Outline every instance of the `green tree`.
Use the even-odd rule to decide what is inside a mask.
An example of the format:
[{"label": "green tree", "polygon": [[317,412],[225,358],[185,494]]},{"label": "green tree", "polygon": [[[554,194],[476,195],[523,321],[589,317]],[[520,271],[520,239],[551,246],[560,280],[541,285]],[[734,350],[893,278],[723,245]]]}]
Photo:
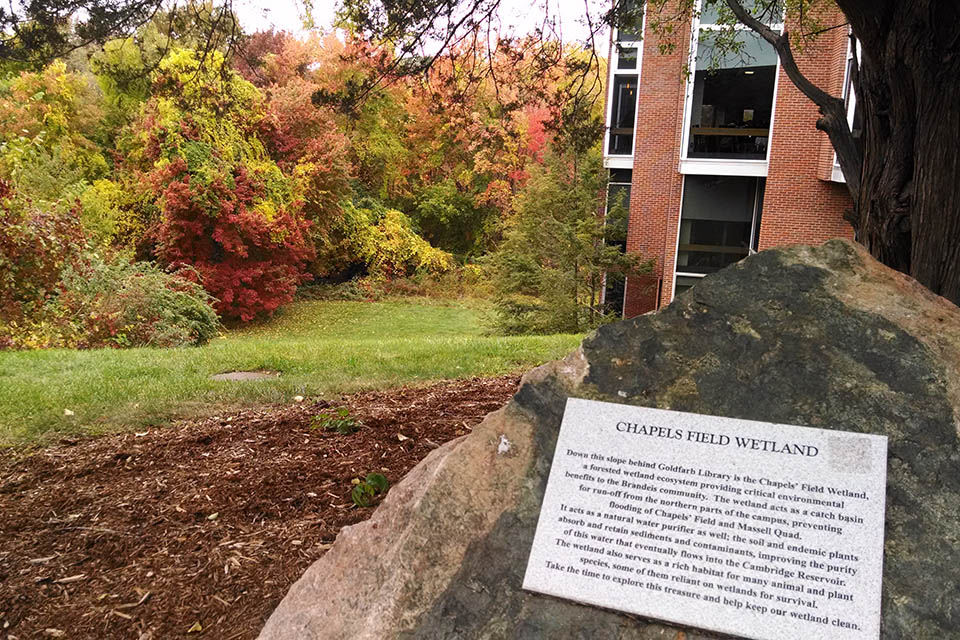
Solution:
[{"label": "green tree", "polygon": [[[232,50],[240,43],[242,34],[232,9],[232,0],[210,1],[180,0],[35,0],[30,2],[12,3],[0,10],[0,61],[13,65],[21,64],[38,68],[52,61],[93,45],[100,45],[110,40],[127,38],[141,33],[144,25],[155,24],[167,43],[162,48],[169,48],[169,43],[179,42],[180,46],[196,48],[205,56],[207,52]],[[182,41],[183,36],[191,37],[193,41]]]},{"label": "green tree", "polygon": [[63,62],[57,60],[38,72],[25,71],[11,76],[0,83],[0,175],[20,194],[46,206],[62,198],[77,197],[86,183],[103,177],[109,169],[101,150],[93,141],[101,115],[98,98],[84,77],[68,70]]},{"label": "green tree", "polygon": [[598,196],[606,183],[599,150],[595,147],[582,155],[548,148],[544,165],[533,168],[529,180],[517,199],[515,216],[511,221],[502,244],[488,259],[495,295],[498,328],[507,333],[543,333],[580,332],[593,328],[609,318],[600,305],[605,273],[636,274],[650,269],[638,255],[624,253],[617,242],[605,242],[605,224],[598,210]]}]

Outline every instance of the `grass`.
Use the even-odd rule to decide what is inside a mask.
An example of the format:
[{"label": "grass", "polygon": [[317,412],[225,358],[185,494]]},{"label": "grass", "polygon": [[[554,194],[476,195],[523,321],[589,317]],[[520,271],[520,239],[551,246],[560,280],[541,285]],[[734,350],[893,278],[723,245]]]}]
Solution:
[{"label": "grass", "polygon": [[[497,337],[483,334],[482,312],[475,307],[412,304],[407,302],[302,302],[293,304],[268,323],[229,331],[203,348],[66,351],[60,350],[0,353],[0,444],[21,444],[40,441],[65,433],[94,432],[164,425],[174,419],[204,415],[226,408],[253,404],[291,402],[294,396],[325,396],[367,388],[379,388],[437,380],[508,373],[560,357],[577,346],[580,336]],[[226,371],[263,369],[282,372],[279,379],[241,382],[213,381],[209,376]]]}]

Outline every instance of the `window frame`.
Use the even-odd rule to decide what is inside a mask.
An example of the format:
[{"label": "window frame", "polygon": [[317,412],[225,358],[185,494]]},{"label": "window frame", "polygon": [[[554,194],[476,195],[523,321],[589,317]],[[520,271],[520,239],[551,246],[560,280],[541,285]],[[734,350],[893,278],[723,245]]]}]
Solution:
[{"label": "window frame", "polygon": [[[638,111],[640,85],[642,80],[643,40],[617,41],[618,31],[612,32],[608,79],[603,148],[604,164],[606,168],[632,168],[632,160],[634,156],[636,147],[636,122]],[[634,120],[632,128],[632,136],[630,152],[626,154],[614,154],[609,151],[612,125],[615,79],[621,75],[636,75],[636,101],[634,105]],[[636,48],[637,52],[635,68],[621,69],[619,52],[624,49]],[[644,12],[641,28],[641,34],[645,33],[646,25],[646,10]]]},{"label": "window frame", "polygon": [[[846,107],[847,124],[852,130],[855,119],[857,99],[850,72],[853,53],[848,30],[847,47],[845,62],[843,86],[842,98]],[[838,161],[836,152],[834,150],[831,177],[831,181],[845,184],[846,180]],[[861,57],[861,47],[857,46],[857,62],[860,63]]]},{"label": "window frame", "polygon": [[[731,176],[767,177],[774,129],[776,118],[776,104],[779,87],[780,61],[777,54],[775,69],[769,132],[765,159],[693,158],[688,157],[696,67],[700,30],[718,31],[730,28],[731,25],[701,24],[700,19],[703,0],[696,0],[694,13],[691,23],[690,47],[687,65],[688,72],[685,84],[684,107],[679,168],[681,174]],[[737,24],[731,27],[736,31],[751,31],[745,24]],[[785,23],[780,23],[769,25],[771,29],[782,32]]]},{"label": "window frame", "polygon": [[[678,271],[679,252],[681,228],[683,218],[683,203],[686,198],[687,176],[684,175],[681,187],[680,211],[677,220],[673,259],[673,272],[671,280],[670,302],[676,298],[677,277],[687,277],[702,278],[711,274],[682,271]],[[753,209],[751,219],[751,227],[748,256],[752,255],[757,252],[759,244],[759,227],[758,222],[762,217],[762,211],[763,189],[765,189],[765,180],[761,186],[762,177],[737,175],[733,176],[714,174],[720,177],[742,177],[753,178],[755,182],[753,199]],[[697,176],[706,174],[693,174]]]}]

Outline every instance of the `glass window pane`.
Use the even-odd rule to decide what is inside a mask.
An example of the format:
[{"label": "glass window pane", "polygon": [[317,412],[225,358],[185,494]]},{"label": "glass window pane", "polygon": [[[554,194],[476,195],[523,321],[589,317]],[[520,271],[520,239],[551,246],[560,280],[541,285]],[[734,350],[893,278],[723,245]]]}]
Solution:
[{"label": "glass window pane", "polygon": [[710,273],[740,260],[749,254],[757,204],[758,183],[756,178],[738,177],[722,177],[689,175],[685,177],[677,259],[677,271],[691,273]]},{"label": "glass window pane", "polygon": [[608,186],[606,214],[604,230],[605,244],[610,245],[616,245],[625,248],[626,244],[631,186],[627,184],[610,183]]},{"label": "glass window pane", "polygon": [[690,132],[687,158],[714,158],[765,159],[773,104],[777,57],[774,48],[753,33],[739,32],[736,51],[726,51],[727,47],[717,47],[717,32],[701,30],[698,44],[690,120]]},{"label": "glass window pane", "polygon": [[778,56],[772,46],[755,33],[742,30],[734,33],[701,29],[698,35],[696,70],[708,70],[747,69],[768,66],[776,66]]},{"label": "glass window pane", "polygon": [[689,276],[678,275],[676,278],[675,291],[675,296],[679,295],[683,292],[695,286],[702,278]]},{"label": "glass window pane", "polygon": [[636,113],[637,85],[637,75],[615,75],[614,80],[611,109],[611,122],[609,152],[611,154],[628,155],[632,153],[633,137]]},{"label": "glass window pane", "polygon": [[618,60],[617,65],[618,69],[637,69],[638,53],[638,49],[635,47],[620,48],[618,45]]},{"label": "glass window pane", "polygon": [[[779,24],[783,22],[784,4],[781,0],[741,0],[741,4],[752,14],[768,25]],[[723,24],[734,24],[737,19],[724,0],[703,0],[701,5],[700,24],[704,25]]]},{"label": "glass window pane", "polygon": [[642,38],[643,14],[643,3],[638,4],[635,0],[620,0],[616,7],[618,13],[616,27],[617,25],[616,38],[617,42],[630,41],[640,41]]}]

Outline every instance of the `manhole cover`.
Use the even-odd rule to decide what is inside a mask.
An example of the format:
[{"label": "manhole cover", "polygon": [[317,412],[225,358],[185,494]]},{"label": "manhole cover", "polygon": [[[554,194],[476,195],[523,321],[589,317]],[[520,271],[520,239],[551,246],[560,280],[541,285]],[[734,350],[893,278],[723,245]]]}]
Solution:
[{"label": "manhole cover", "polygon": [[212,375],[211,379],[218,381],[250,381],[276,379],[280,377],[280,373],[271,371],[233,371]]}]

